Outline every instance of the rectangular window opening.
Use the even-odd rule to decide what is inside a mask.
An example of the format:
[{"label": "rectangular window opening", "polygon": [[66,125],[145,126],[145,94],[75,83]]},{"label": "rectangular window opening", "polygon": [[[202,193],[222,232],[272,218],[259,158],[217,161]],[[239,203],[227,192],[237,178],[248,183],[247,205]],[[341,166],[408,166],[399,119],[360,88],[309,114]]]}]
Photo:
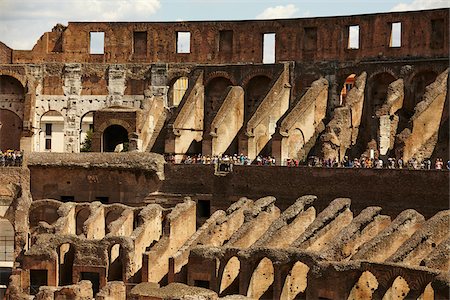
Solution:
[{"label": "rectangular window opening", "polygon": [[133,35],[133,53],[136,55],[141,56],[145,56],[147,53],[147,32],[134,32]]},{"label": "rectangular window opening", "polygon": [[45,123],[45,132],[46,136],[51,136],[52,134],[52,125],[51,123],[47,123],[46,125]]},{"label": "rectangular window opening", "polygon": [[32,295],[36,295],[39,291],[39,287],[48,285],[48,271],[46,270],[30,270],[30,294]]},{"label": "rectangular window opening", "polygon": [[305,27],[304,30],[303,49],[306,50],[316,50],[317,46],[317,28],[315,27]]},{"label": "rectangular window opening", "polygon": [[177,53],[190,53],[190,42],[191,34],[190,32],[180,31],[181,32],[177,32],[176,42],[177,44],[177,48],[176,46]]},{"label": "rectangular window opening", "polygon": [[51,143],[51,139],[45,139],[45,149],[47,150],[51,150],[51,145],[52,147]]},{"label": "rectangular window opening", "polygon": [[275,63],[275,58],[276,38],[276,34],[274,33],[264,33],[263,36],[263,62],[264,64],[268,64]]},{"label": "rectangular window opening", "polygon": [[445,35],[445,24],[444,19],[434,19],[436,20],[431,20],[431,33],[430,48],[433,49],[441,49],[444,47]]},{"label": "rectangular window opening", "polygon": [[104,54],[104,41],[105,33],[103,32],[90,32],[90,54]]},{"label": "rectangular window opening", "polygon": [[359,25],[348,26],[348,49],[359,49],[359,32],[360,30]]},{"label": "rectangular window opening", "polygon": [[394,48],[397,47],[401,47],[401,24],[402,26],[401,22],[397,22],[395,23],[391,23],[391,30],[390,43],[390,47]]},{"label": "rectangular window opening", "polygon": [[198,216],[202,218],[206,217],[210,217],[210,201],[208,200],[198,200],[197,204],[197,208]]},{"label": "rectangular window opening", "polygon": [[233,31],[231,30],[223,30],[219,32],[219,52],[232,52],[233,44]]}]

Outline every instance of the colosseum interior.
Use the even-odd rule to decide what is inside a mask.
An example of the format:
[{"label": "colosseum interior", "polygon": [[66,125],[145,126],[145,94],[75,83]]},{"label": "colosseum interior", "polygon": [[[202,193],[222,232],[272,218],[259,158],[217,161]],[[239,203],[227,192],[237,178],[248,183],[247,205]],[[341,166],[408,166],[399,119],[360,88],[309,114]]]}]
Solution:
[{"label": "colosseum interior", "polygon": [[[243,21],[153,22],[69,22],[44,33],[31,50],[15,50],[0,42],[0,150],[21,149],[25,155],[22,167],[0,167],[0,297],[7,299],[61,300],[65,299],[132,300],[169,299],[450,299],[450,244],[449,171],[434,170],[285,167],[286,159],[304,160],[311,156],[340,160],[361,155],[410,160],[449,158],[449,8],[338,17]],[[177,164],[187,155],[229,155],[241,153],[253,161],[258,155],[275,157],[277,167],[235,166],[231,172],[220,175],[211,164]],[[273,56],[267,56],[265,40],[274,38]],[[167,163],[162,154],[174,155],[176,163]],[[102,47],[94,47],[94,39],[101,37]],[[90,143],[90,153],[83,153],[87,139]],[[400,25],[401,31],[395,38],[393,28]]]}]

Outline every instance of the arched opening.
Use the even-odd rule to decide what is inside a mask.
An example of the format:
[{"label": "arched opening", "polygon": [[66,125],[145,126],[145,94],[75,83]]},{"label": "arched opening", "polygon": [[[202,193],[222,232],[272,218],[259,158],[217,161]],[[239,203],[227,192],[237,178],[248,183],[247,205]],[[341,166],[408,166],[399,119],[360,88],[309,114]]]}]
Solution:
[{"label": "arched opening", "polygon": [[355,284],[350,292],[348,299],[349,300],[368,299],[372,299],[372,296],[374,292],[378,287],[378,282],[376,278],[371,272],[367,271],[366,271],[361,274],[361,275],[359,279]]},{"label": "arched opening", "polygon": [[204,119],[205,129],[208,129],[215,116],[222,105],[224,100],[226,96],[226,92],[231,85],[232,87],[232,83],[229,79],[222,77],[216,77],[210,81],[207,85],[205,89],[205,103],[204,108],[205,114]]},{"label": "arched opening", "polygon": [[299,153],[299,152],[303,147],[305,143],[304,136],[304,135],[301,129],[297,128],[295,128],[295,129],[289,132],[288,157],[291,159],[299,159],[304,157],[306,153]]},{"label": "arched opening", "polygon": [[423,100],[424,95],[426,90],[426,87],[435,81],[437,76],[436,72],[430,71],[418,72],[411,80],[410,83],[405,86],[405,93],[403,105],[399,113],[400,120],[397,132],[400,132],[407,127],[410,119],[413,116],[416,105]]},{"label": "arched opening", "polygon": [[109,227],[109,225],[120,217],[123,211],[123,209],[113,209],[106,214],[105,221],[105,234],[107,234],[110,232]]},{"label": "arched opening", "polygon": [[76,215],[76,235],[84,235],[84,229],[83,231],[84,224],[89,217],[90,215],[90,211],[88,207],[85,207],[78,211]]},{"label": "arched opening", "polygon": [[357,142],[356,146],[352,148],[350,155],[352,157],[360,157],[364,152],[370,148],[377,152],[379,147],[377,137],[378,125],[378,121],[374,113],[379,110],[386,101],[388,92],[389,85],[397,79],[394,76],[387,72],[383,72],[374,76],[369,80],[366,94],[367,96],[364,101],[363,110],[360,127],[359,128]]},{"label": "arched opening", "polygon": [[296,262],[286,278],[284,285],[282,290],[281,299],[290,299],[288,300],[297,299],[298,295],[305,292],[307,285],[307,275],[309,271],[309,267],[300,261]]},{"label": "arched opening", "polygon": [[59,218],[58,211],[58,207],[53,206],[49,205],[42,205],[37,207],[30,210],[29,217],[30,228],[32,228],[36,227],[39,223],[40,222],[45,222],[50,225],[54,224],[58,219]]},{"label": "arched opening", "polygon": [[425,71],[417,74],[413,77],[409,86],[407,87],[405,95],[404,107],[407,111],[412,116],[415,106],[422,100],[426,90],[426,87],[435,81],[437,76],[436,72],[430,71]]},{"label": "arched opening", "polygon": [[128,151],[128,144],[129,140],[128,137],[128,133],[126,129],[120,125],[112,125],[107,127],[103,133],[103,152],[124,152]]},{"label": "arched opening", "polygon": [[88,152],[92,151],[92,143],[91,145],[92,138],[92,134],[94,129],[93,124],[93,118],[94,112],[90,111],[81,117],[80,126],[81,131],[80,132],[80,146],[81,152]]},{"label": "arched opening", "polygon": [[393,281],[393,282],[391,287],[388,289],[383,297],[383,300],[393,299],[397,299],[402,300],[400,299],[405,299],[410,290],[409,286],[407,282],[403,277],[399,276]]},{"label": "arched opening", "polygon": [[16,150],[20,150],[20,141],[22,130],[22,119],[15,113],[9,110],[5,109],[0,109],[0,150],[9,150],[7,149]]},{"label": "arched opening", "polygon": [[355,81],[356,74],[350,74],[346,79],[341,90],[340,95],[340,101],[339,105],[342,106],[344,106],[345,105],[348,92],[353,88]]},{"label": "arched opening", "polygon": [[169,107],[177,107],[183,98],[185,93],[188,88],[188,77],[180,77],[174,81],[170,86],[170,89],[168,95],[168,103]]},{"label": "arched opening", "polygon": [[57,250],[58,254],[59,277],[59,286],[69,285],[73,284],[73,280],[72,276],[73,270],[73,266],[75,255],[75,251],[74,246],[69,243],[65,243],[60,246]]},{"label": "arched opening", "polygon": [[108,281],[122,281],[123,279],[123,250],[121,245],[119,244],[114,244],[109,250],[109,255],[108,276]]},{"label": "arched opening", "polygon": [[4,75],[0,75],[0,150],[20,150],[20,142],[24,113],[25,89],[19,80],[11,76]]},{"label": "arched opening", "polygon": [[245,116],[245,120],[248,120],[256,110],[259,105],[269,91],[270,87],[271,79],[268,77],[263,75],[259,75],[252,78],[247,84],[245,91],[245,104],[244,108]]},{"label": "arched opening", "polygon": [[258,299],[262,298],[263,299],[273,299],[273,289],[272,287],[274,279],[274,268],[272,262],[269,258],[263,258],[259,263],[257,267],[253,273],[251,278],[247,294],[247,297]]},{"label": "arched opening", "polygon": [[239,294],[239,279],[238,277],[240,269],[240,262],[238,258],[234,256],[230,259],[228,261],[224,269],[220,286],[219,292],[221,296],[235,294]]},{"label": "arched opening", "polygon": [[42,152],[46,151],[51,152],[64,152],[64,118],[61,113],[53,110],[51,110],[42,115],[40,122],[39,147],[40,151]]},{"label": "arched opening", "polygon": [[435,296],[434,291],[431,285],[431,283],[429,283],[425,288],[422,294],[416,299],[421,300],[435,299]]}]

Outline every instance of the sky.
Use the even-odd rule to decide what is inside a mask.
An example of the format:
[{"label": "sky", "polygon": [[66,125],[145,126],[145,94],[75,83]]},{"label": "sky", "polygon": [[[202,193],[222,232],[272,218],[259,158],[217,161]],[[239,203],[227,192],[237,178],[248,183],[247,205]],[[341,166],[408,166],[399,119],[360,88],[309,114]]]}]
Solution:
[{"label": "sky", "polygon": [[312,0],[169,0],[0,0],[0,41],[13,49],[22,50],[30,50],[44,32],[49,31],[58,23],[66,25],[70,21],[180,21],[203,20],[240,20],[334,16],[397,11],[403,11],[450,7],[450,0]]}]

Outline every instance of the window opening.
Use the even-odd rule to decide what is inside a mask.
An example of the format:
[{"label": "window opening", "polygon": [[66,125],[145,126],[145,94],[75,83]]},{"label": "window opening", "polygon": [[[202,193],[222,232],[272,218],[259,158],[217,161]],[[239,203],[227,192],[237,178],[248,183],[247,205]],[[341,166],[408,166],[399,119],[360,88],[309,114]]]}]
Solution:
[{"label": "window opening", "polygon": [[45,139],[45,149],[47,150],[51,150],[52,146],[51,139]]},{"label": "window opening", "polygon": [[349,32],[348,45],[348,49],[359,49],[359,32],[360,30],[359,25],[355,25],[353,26],[349,26]]},{"label": "window opening", "polygon": [[263,63],[268,64],[275,63],[275,47],[276,41],[275,43],[276,34],[274,33],[267,33],[263,34]]},{"label": "window opening", "polygon": [[390,43],[390,47],[401,47],[401,22],[391,23],[391,32]]},{"label": "window opening", "polygon": [[190,32],[186,32],[182,31],[181,32],[177,32],[177,41],[176,39],[177,45],[177,53],[190,53],[190,39],[191,35]]},{"label": "window opening", "polygon": [[232,51],[233,43],[233,31],[231,30],[223,30],[219,32],[219,52],[230,52]]},{"label": "window opening", "polygon": [[90,54],[104,54],[104,41],[105,33],[103,32],[90,32]]},{"label": "window opening", "polygon": [[133,53],[136,55],[145,56],[147,52],[147,32],[134,32],[133,35]]},{"label": "window opening", "polygon": [[47,123],[46,125],[45,123],[45,133],[47,136],[51,136],[52,134],[52,124]]}]

